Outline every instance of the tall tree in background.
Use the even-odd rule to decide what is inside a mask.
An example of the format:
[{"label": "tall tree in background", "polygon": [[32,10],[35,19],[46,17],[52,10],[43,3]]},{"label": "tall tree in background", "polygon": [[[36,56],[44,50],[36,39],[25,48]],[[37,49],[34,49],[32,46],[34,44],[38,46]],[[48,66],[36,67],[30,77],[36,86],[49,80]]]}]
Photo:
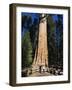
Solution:
[{"label": "tall tree in background", "polygon": [[30,33],[28,32],[26,32],[24,36],[22,38],[22,68],[25,68],[31,66],[32,62],[32,47],[30,37]]},{"label": "tall tree in background", "polygon": [[34,18],[33,20],[31,15],[23,15],[22,18],[22,66],[23,68],[26,67],[30,66],[33,61],[35,49],[36,48],[38,33],[38,18]]},{"label": "tall tree in background", "polygon": [[22,69],[27,67],[31,66],[32,60],[32,47],[31,40],[30,36],[29,29],[32,23],[32,19],[31,16],[23,15],[22,18]]},{"label": "tall tree in background", "polygon": [[56,65],[57,61],[57,52],[56,43],[56,39],[55,28],[56,30],[54,19],[53,21],[52,15],[48,15],[47,21],[47,25],[48,31],[47,29],[48,34],[47,32],[48,36],[47,35],[48,39],[48,53],[49,61],[49,65]]},{"label": "tall tree in background", "polygon": [[29,29],[31,40],[33,51],[33,59],[34,57],[34,56],[36,48],[38,41],[38,36],[39,30],[38,32],[39,28],[39,24],[38,19],[35,18],[33,22],[33,23]]},{"label": "tall tree in background", "polygon": [[56,33],[57,37],[56,35],[57,39],[57,54],[58,60],[58,64],[62,66],[63,64],[63,16],[61,15],[57,15],[58,19],[56,23],[56,29],[57,27]]},{"label": "tall tree in background", "polygon": [[48,33],[48,46],[49,60],[49,65],[59,65],[57,66],[62,65],[63,65],[63,19],[62,15],[56,15],[57,16],[57,20],[55,21],[53,17],[54,15],[48,15],[47,23],[48,21],[47,25],[48,31],[47,29]]}]

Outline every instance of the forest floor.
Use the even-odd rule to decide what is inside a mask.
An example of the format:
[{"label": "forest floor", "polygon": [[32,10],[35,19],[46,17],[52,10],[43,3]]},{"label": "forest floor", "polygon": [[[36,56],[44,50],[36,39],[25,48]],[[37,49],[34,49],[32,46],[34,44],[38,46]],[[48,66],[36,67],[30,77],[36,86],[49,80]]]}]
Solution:
[{"label": "forest floor", "polygon": [[52,76],[54,75],[47,72],[38,73],[40,72],[35,72],[33,73],[30,75],[28,75],[32,77],[35,76]]}]

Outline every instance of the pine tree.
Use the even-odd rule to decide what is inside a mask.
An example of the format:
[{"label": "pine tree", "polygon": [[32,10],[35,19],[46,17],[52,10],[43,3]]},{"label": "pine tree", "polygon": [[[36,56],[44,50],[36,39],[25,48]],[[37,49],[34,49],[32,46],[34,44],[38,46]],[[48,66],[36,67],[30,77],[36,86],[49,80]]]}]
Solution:
[{"label": "pine tree", "polygon": [[22,38],[22,68],[25,68],[31,66],[32,62],[32,47],[30,37],[30,33],[27,31]]},{"label": "pine tree", "polygon": [[56,65],[57,61],[57,54],[56,41],[56,35],[55,31],[56,27],[55,28],[55,23],[52,16],[54,15],[48,15],[47,22],[47,26],[48,30],[47,30],[48,44],[48,51],[49,63],[50,67],[52,65]]}]

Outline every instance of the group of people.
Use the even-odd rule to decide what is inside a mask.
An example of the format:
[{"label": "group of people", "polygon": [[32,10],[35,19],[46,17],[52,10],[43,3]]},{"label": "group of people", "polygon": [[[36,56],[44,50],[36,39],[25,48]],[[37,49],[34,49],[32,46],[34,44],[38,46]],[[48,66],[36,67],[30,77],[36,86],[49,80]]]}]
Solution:
[{"label": "group of people", "polygon": [[54,67],[49,68],[46,66],[41,66],[43,65],[39,66],[39,72],[42,73],[46,72],[50,73],[54,75],[63,75],[63,69],[61,68],[52,68]]}]

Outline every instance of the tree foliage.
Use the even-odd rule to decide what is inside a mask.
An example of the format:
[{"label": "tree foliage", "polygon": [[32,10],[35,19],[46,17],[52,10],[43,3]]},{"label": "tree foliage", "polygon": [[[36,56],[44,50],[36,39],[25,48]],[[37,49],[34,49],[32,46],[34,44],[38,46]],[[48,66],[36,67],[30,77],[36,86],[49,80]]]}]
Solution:
[{"label": "tree foliage", "polygon": [[63,16],[62,15],[58,15],[58,22],[57,20],[56,25],[57,31],[56,29],[57,37],[56,35],[57,39],[57,46],[58,50],[57,48],[58,55],[57,56],[60,64],[63,65]]},{"label": "tree foliage", "polygon": [[63,18],[62,20],[62,15],[57,15],[58,20],[56,21],[54,21],[53,16],[55,15],[48,15],[47,21],[47,25],[48,31],[47,29],[48,34],[47,32],[48,36],[47,35],[48,39],[48,51],[49,61],[49,65],[62,65],[63,63],[62,64],[63,60],[63,20],[62,22]]},{"label": "tree foliage", "polygon": [[28,67],[32,64],[34,56],[37,43],[38,33],[38,20],[39,19],[35,18],[33,20],[31,15],[23,15],[22,18],[22,68]]},{"label": "tree foliage", "polygon": [[30,33],[28,32],[26,32],[24,36],[22,38],[22,68],[29,67],[32,63],[32,47],[30,37]]}]

